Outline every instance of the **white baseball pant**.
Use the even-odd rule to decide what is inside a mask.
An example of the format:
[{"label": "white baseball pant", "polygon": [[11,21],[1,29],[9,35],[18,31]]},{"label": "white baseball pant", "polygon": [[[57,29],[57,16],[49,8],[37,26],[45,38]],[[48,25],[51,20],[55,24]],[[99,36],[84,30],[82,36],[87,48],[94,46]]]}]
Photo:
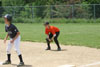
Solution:
[{"label": "white baseball pant", "polygon": [[[11,54],[11,50],[14,44],[14,46],[15,50],[19,56],[21,54],[20,49],[20,41],[21,37],[19,35],[18,37],[14,42],[14,43],[9,42],[7,48],[7,54]],[[10,40],[12,40],[11,38]]]}]

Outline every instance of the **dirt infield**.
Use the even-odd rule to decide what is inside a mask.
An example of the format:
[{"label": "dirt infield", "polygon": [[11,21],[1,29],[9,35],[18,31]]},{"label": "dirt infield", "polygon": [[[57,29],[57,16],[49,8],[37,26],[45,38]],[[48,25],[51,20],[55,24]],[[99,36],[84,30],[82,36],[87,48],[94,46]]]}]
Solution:
[{"label": "dirt infield", "polygon": [[[50,51],[45,51],[46,45],[46,43],[28,42],[21,42],[21,51],[23,55],[24,61],[26,65],[22,67],[58,67],[62,65],[76,65],[76,67],[82,67],[80,66],[89,67],[100,67],[100,64],[96,64],[96,63],[97,63],[100,62],[100,49],[90,48],[86,47],[74,46],[66,46],[62,45],[61,48],[62,46],[62,51],[56,51],[56,46],[55,44],[51,44],[52,48],[52,50]],[[6,57],[6,45],[2,43],[4,42],[1,39],[0,41],[0,62],[1,62],[5,61]],[[16,67],[16,66],[19,62],[19,60],[15,51],[14,50],[13,48],[12,51],[12,65],[5,65],[7,66],[0,65],[0,67]],[[91,63],[95,63],[93,66],[92,64]],[[90,66],[89,64],[90,64],[91,64]]]}]

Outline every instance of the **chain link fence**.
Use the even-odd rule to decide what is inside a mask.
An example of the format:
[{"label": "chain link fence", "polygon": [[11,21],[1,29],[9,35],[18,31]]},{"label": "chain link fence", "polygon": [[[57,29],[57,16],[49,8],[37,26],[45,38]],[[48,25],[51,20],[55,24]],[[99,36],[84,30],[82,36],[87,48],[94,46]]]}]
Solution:
[{"label": "chain link fence", "polygon": [[0,7],[0,17],[4,16],[6,14],[10,14],[14,16],[15,18],[19,17],[28,18],[33,18],[31,19],[38,18],[67,18],[65,19],[71,18],[71,19],[75,18],[78,19],[76,18],[81,19],[81,18],[84,19],[95,19],[100,18],[100,4],[85,4],[83,5],[77,4],[75,5],[54,5],[40,6],[6,6]]}]

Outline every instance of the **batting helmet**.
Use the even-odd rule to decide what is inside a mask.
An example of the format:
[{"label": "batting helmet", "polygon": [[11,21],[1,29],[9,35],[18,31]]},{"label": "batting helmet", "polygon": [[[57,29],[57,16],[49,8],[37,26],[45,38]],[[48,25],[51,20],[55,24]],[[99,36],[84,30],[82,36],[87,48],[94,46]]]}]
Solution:
[{"label": "batting helmet", "polygon": [[7,18],[7,20],[11,22],[12,20],[12,16],[9,14],[7,14],[3,17],[6,18]]}]

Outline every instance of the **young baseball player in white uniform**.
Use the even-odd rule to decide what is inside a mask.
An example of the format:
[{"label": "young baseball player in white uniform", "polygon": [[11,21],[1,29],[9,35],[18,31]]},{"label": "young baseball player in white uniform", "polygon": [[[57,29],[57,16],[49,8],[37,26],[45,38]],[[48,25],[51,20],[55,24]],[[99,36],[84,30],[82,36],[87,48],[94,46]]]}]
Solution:
[{"label": "young baseball player in white uniform", "polygon": [[7,33],[7,34],[4,40],[4,43],[6,43],[7,38],[10,37],[10,40],[7,47],[7,59],[3,64],[3,65],[10,64],[11,64],[11,48],[14,46],[19,58],[20,62],[18,65],[19,66],[23,66],[24,64],[21,53],[19,48],[20,46],[20,42],[21,36],[20,38],[20,33],[16,26],[11,23],[12,21],[12,16],[8,14],[4,16],[5,24],[5,30]]}]

